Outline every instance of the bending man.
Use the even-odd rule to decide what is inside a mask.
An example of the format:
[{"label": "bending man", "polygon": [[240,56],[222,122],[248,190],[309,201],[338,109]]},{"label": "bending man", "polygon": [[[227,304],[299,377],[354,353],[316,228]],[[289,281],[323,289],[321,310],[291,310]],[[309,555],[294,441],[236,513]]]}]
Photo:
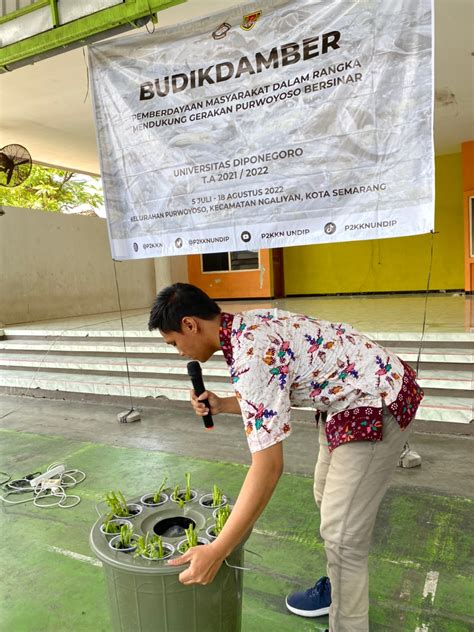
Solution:
[{"label": "bending man", "polygon": [[286,598],[288,610],[303,616],[317,616],[329,613],[330,632],[368,632],[368,556],[372,532],[378,509],[407,438],[409,425],[423,396],[412,369],[395,355],[345,324],[333,323],[276,309],[262,309],[233,314],[222,313],[217,303],[195,286],[179,283],[161,290],[150,314],[149,330],[159,329],[166,343],[175,346],[182,355],[205,363],[216,351],[223,350],[235,391],[235,396],[222,398],[208,391],[198,398],[192,394],[192,404],[198,416],[209,412],[200,400],[208,399],[212,415],[223,413],[241,413],[252,458],[252,462],[230,517],[218,538],[207,546],[190,549],[177,563],[190,562],[189,567],[179,575],[183,584],[208,584],[213,580],[221,564],[249,531],[267,504],[283,471],[283,442],[291,433],[291,406],[313,406],[319,421],[320,449],[315,471],[314,494],[321,516],[320,532],[325,544],[328,576],[320,579],[313,588]]}]

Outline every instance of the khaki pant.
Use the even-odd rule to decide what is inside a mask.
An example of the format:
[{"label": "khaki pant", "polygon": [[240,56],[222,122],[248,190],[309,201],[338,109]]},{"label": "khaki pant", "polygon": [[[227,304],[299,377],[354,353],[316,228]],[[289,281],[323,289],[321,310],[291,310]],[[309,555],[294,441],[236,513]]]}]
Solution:
[{"label": "khaki pant", "polygon": [[329,453],[324,423],[320,423],[320,450],[315,470],[314,491],[316,503],[320,509],[321,519],[320,533],[324,541],[327,559],[327,572],[332,586],[332,603],[329,616],[330,632],[369,632],[368,557],[372,533],[379,506],[388,486],[403,447],[409,436],[411,425],[403,432],[388,410],[383,410],[383,440],[379,442],[359,441],[341,445]]}]

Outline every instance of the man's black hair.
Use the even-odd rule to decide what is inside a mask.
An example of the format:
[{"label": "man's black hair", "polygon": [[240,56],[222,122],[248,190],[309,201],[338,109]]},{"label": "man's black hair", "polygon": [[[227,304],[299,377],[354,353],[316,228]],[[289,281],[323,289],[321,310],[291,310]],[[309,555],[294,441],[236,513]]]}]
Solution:
[{"label": "man's black hair", "polygon": [[181,332],[181,322],[184,317],[196,317],[206,320],[211,320],[221,313],[221,309],[214,300],[209,297],[206,293],[199,288],[193,285],[185,283],[176,283],[165,288],[159,292],[151,311],[148,326],[150,331],[157,329],[167,334],[172,331]]}]

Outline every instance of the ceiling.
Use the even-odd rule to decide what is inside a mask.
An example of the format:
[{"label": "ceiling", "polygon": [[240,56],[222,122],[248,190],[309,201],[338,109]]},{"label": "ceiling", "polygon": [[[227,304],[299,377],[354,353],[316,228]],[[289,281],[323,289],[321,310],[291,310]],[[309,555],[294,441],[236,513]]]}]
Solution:
[{"label": "ceiling", "polygon": [[[86,173],[99,174],[99,165],[90,94],[88,94],[88,80],[85,50],[77,49],[0,76],[0,147],[12,143],[18,143],[28,147],[34,161]],[[474,139],[474,0],[435,0],[435,146],[437,154],[458,153],[462,142]],[[159,27],[164,27],[195,17],[207,14],[238,3],[236,0],[186,0],[188,1],[159,13]]]}]

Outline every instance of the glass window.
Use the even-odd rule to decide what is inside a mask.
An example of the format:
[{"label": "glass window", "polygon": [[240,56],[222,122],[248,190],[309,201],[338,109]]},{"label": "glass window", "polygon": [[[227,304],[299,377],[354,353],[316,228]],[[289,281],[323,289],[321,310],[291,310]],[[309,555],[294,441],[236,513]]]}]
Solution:
[{"label": "glass window", "polygon": [[210,253],[202,255],[202,272],[210,272],[229,271],[229,261],[228,252],[222,253]]},{"label": "glass window", "polygon": [[241,251],[237,252],[230,252],[231,269],[232,271],[243,270],[254,270],[259,268],[259,260],[258,251]]},{"label": "glass window", "polygon": [[227,253],[213,253],[201,255],[202,267],[202,272],[219,272],[234,271],[255,270],[259,270],[259,250],[253,251],[242,251]]}]

